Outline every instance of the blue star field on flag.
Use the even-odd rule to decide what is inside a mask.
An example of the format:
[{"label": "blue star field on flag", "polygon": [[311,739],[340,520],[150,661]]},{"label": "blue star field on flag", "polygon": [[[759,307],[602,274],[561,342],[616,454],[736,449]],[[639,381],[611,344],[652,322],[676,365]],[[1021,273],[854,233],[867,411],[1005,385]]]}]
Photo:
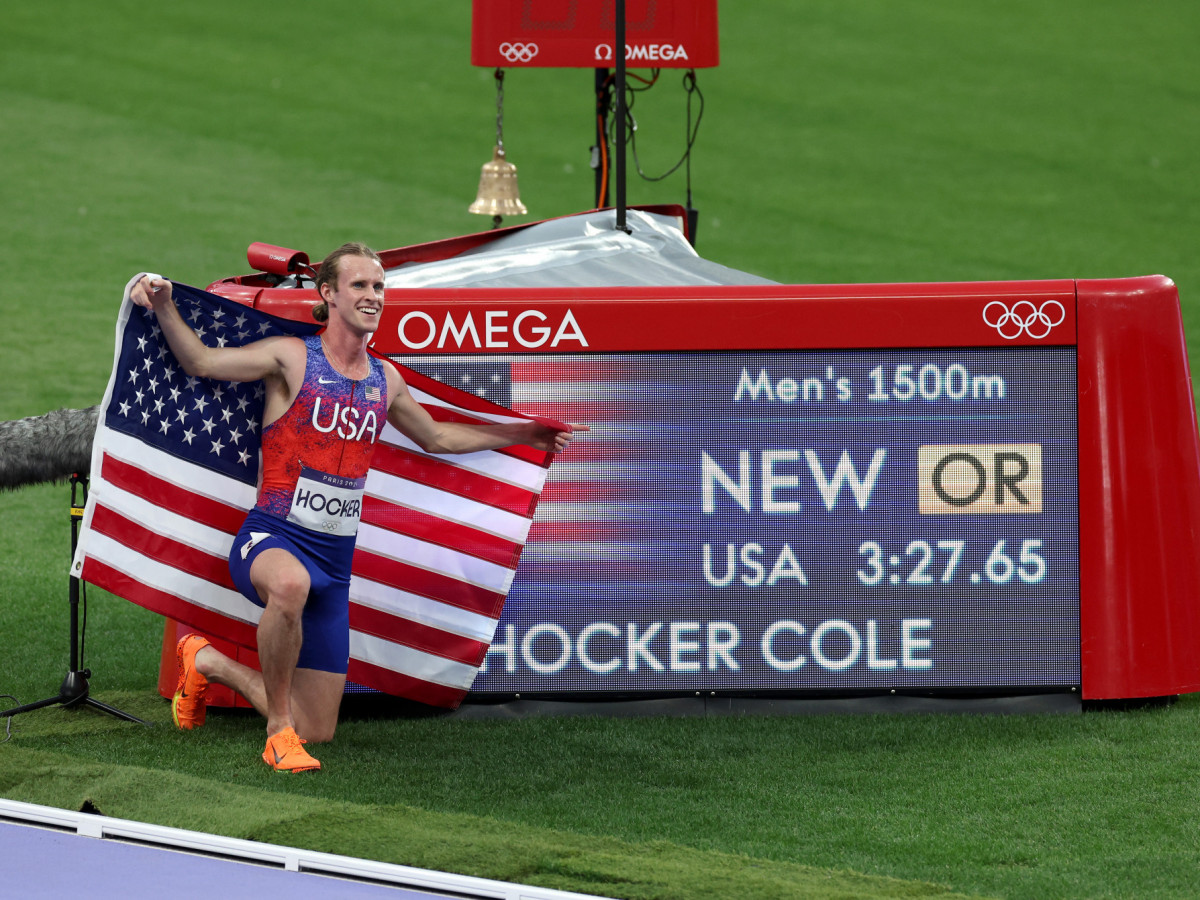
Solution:
[{"label": "blue star field on flag", "polygon": [[[259,441],[264,394],[263,383],[218,381],[188,375],[174,358],[153,313],[136,305],[131,312],[116,363],[118,376],[109,405],[105,411],[105,424],[111,429],[136,437],[166,452],[253,486],[257,481]],[[279,319],[226,299],[183,285],[173,284],[173,297],[182,317],[207,347],[236,347],[275,335],[305,335],[315,333],[321,327]]]}]

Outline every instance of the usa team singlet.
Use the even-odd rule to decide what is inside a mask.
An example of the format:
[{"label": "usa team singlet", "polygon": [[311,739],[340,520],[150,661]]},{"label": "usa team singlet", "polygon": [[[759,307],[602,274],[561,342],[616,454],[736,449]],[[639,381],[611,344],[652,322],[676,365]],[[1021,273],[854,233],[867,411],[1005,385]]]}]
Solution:
[{"label": "usa team singlet", "polygon": [[305,376],[299,392],[283,415],[262,430],[262,473],[257,502],[234,541],[229,566],[237,589],[255,604],[264,605],[248,576],[256,555],[272,547],[285,549],[305,565],[311,580],[310,594],[303,613],[303,639],[298,666],[345,674],[349,655],[348,594],[351,563],[362,506],[363,490],[376,442],[386,422],[387,386],[382,361],[370,356],[368,376],[356,381],[338,373],[325,357],[319,336],[304,337],[307,352]]}]

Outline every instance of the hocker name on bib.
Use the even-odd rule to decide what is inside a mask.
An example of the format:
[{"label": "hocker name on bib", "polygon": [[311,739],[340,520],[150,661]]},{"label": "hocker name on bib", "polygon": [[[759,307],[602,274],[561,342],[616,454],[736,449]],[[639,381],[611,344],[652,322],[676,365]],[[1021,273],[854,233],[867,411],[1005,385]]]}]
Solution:
[{"label": "hocker name on bib", "polygon": [[356,535],[361,515],[362,499],[366,477],[350,478],[334,475],[303,467],[295,488],[288,520],[308,529],[322,533],[347,536]]}]

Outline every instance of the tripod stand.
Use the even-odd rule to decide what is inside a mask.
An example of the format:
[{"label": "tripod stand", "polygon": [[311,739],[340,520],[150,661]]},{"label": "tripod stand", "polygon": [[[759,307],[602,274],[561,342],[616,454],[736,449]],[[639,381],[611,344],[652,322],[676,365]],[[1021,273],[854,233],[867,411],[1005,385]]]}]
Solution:
[{"label": "tripod stand", "polygon": [[[69,625],[70,635],[69,668],[56,696],[0,712],[0,719],[57,704],[67,708],[89,706],[125,720],[149,726],[151,723],[90,697],[88,680],[91,676],[90,670],[80,668],[80,650],[79,611],[81,587],[80,579],[72,573],[69,584],[69,604],[70,608]],[[79,522],[82,518],[87,495],[87,476],[74,473],[71,477],[71,553],[73,558],[77,547]]]}]

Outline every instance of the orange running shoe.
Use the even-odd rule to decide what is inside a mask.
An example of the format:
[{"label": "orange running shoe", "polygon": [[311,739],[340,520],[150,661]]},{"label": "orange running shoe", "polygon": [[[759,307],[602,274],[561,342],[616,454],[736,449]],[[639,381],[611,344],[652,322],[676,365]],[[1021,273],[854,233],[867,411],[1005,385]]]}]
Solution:
[{"label": "orange running shoe", "polygon": [[193,633],[181,638],[177,645],[178,677],[176,690],[172,700],[172,713],[175,724],[179,729],[190,729],[204,725],[206,714],[205,696],[210,682],[196,669],[195,660],[197,652],[211,643],[202,636]]},{"label": "orange running shoe", "polygon": [[301,740],[291,726],[269,737],[262,755],[265,762],[278,772],[299,772],[317,770],[321,769],[321,763],[310,755],[302,746],[307,741]]}]

